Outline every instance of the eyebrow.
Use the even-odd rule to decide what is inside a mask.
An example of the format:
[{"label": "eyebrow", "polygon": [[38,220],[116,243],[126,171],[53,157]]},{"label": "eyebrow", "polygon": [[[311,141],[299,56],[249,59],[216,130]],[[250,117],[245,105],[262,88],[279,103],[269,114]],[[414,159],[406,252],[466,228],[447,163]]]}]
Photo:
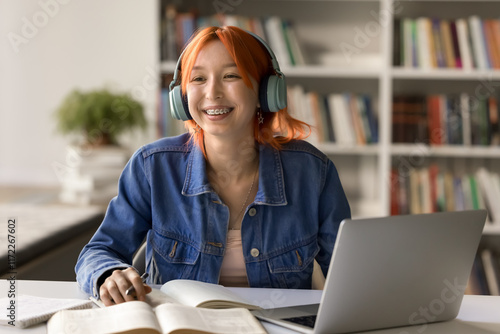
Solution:
[{"label": "eyebrow", "polygon": [[[229,63],[224,65],[223,64],[223,68],[227,68],[236,67],[238,66],[234,63]],[[205,68],[202,66],[193,66],[192,70],[200,70]]]}]

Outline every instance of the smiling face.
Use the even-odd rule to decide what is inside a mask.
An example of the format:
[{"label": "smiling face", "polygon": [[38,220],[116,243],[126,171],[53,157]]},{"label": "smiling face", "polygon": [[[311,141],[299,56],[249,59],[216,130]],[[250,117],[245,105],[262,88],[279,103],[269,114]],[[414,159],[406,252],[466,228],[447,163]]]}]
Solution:
[{"label": "smiling face", "polygon": [[221,41],[215,40],[207,44],[200,52],[197,57],[190,75],[187,87],[188,104],[191,115],[196,122],[204,131],[206,139],[212,136],[222,137],[226,139],[233,139],[237,141],[253,135],[254,121],[258,104],[258,84],[251,78],[253,89],[247,86],[244,82],[238,68]]}]

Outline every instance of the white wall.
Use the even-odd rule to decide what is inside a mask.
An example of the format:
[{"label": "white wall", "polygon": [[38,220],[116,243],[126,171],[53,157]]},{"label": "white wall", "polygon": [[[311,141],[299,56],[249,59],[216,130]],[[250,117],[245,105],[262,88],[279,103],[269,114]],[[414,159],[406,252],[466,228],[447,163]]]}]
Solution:
[{"label": "white wall", "polygon": [[[87,90],[107,86],[117,90],[131,92],[146,105],[148,119],[154,120],[156,95],[156,77],[153,72],[157,65],[157,42],[156,38],[157,20],[156,1],[118,0],[0,0],[0,184],[41,185],[57,185],[59,181],[53,167],[54,163],[66,163],[67,154],[66,147],[71,139],[55,132],[54,111],[67,93],[75,88]],[[125,141],[133,149],[155,138],[151,129],[147,134],[129,136]],[[15,46],[11,40],[20,37],[24,42]],[[37,30],[29,29],[31,24]]]}]

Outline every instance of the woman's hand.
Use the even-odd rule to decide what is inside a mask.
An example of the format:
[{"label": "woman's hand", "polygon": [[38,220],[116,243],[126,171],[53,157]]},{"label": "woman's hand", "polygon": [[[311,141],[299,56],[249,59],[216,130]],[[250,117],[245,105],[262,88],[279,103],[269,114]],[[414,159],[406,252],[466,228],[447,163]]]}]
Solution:
[{"label": "woman's hand", "polygon": [[[152,288],[142,282],[141,278],[134,268],[131,267],[124,270],[114,270],[112,275],[108,276],[100,288],[100,300],[107,306],[123,303],[123,302],[136,300],[145,301],[146,294],[151,293]],[[126,295],[126,290],[132,286],[133,285],[135,292],[130,295]]]}]

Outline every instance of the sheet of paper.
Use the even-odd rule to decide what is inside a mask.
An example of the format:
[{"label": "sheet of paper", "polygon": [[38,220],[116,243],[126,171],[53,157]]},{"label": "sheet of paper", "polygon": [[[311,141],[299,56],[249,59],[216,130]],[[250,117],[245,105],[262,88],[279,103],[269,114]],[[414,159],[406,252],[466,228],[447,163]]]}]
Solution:
[{"label": "sheet of paper", "polygon": [[120,333],[130,331],[134,329],[143,329],[143,333],[154,333],[159,332],[159,327],[155,314],[149,305],[143,302],[133,301],[103,308],[73,311],[62,311],[57,313],[49,320],[47,334],[83,333],[90,333],[94,334],[115,333]]},{"label": "sheet of paper", "polygon": [[247,309],[242,308],[222,309],[215,309],[195,308],[188,306],[172,304],[166,304],[158,307],[156,310],[158,321],[164,333],[168,333],[174,330],[184,330],[188,333],[196,331],[225,334],[243,333],[250,334],[262,334],[266,333],[262,326]]},{"label": "sheet of paper", "polygon": [[13,320],[16,327],[24,328],[42,322],[47,321],[50,317],[52,315],[58,311],[67,309],[88,308],[92,307],[92,302],[88,300],[71,299],[48,298],[26,295],[20,295],[15,299],[11,299],[6,297],[0,299],[0,308],[3,310],[11,310],[8,312],[0,312],[0,324],[12,326],[8,323]]}]

